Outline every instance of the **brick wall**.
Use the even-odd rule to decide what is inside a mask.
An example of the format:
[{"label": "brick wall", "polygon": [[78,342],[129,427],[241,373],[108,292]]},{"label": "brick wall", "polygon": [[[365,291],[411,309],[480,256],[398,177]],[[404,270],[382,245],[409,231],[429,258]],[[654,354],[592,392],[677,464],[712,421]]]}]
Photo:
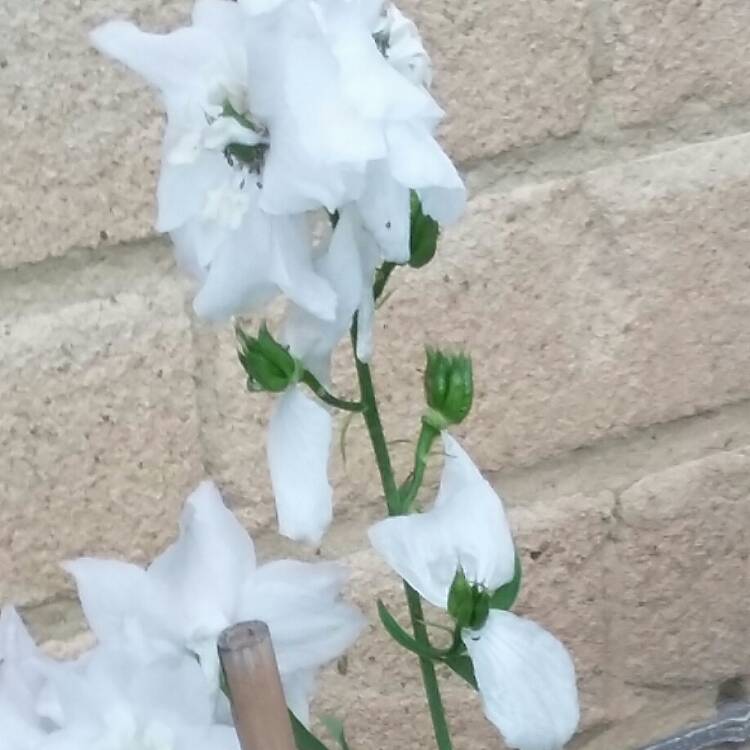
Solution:
[{"label": "brick wall", "polygon": [[[710,711],[720,683],[750,670],[750,293],[750,5],[744,0],[413,0],[404,6],[420,22],[436,64],[437,94],[449,114],[443,138],[465,173],[473,197],[464,221],[445,235],[439,258],[423,272],[400,272],[378,322],[376,376],[386,397],[386,425],[404,471],[419,422],[420,352],[425,341],[466,345],[476,355],[477,408],[461,437],[508,501],[527,573],[520,607],[566,639],[578,661],[584,709],[580,748],[626,748]],[[56,648],[81,630],[80,614],[57,561],[85,553],[147,560],[170,539],[183,496],[206,473],[215,477],[268,556],[299,550],[276,538],[262,436],[270,402],[245,393],[228,331],[199,324],[189,313],[189,284],[174,269],[168,245],[152,233],[161,120],[157,101],[134,77],[87,49],[85,32],[103,19],[127,15],[154,29],[167,28],[189,14],[188,0],[72,0],[61,2],[0,0],[0,226],[0,599],[18,602],[40,636]],[[387,750],[419,744],[429,735],[416,671],[374,626],[342,666],[325,676],[320,705],[345,717],[356,745]],[[363,431],[352,425],[346,464],[336,456],[337,520],[321,554],[346,558],[354,568],[353,596],[371,611],[375,595],[397,601],[396,583],[366,546],[364,530],[383,506]],[[449,678],[446,690],[459,747],[499,748],[499,739],[481,720],[474,696]],[[343,351],[341,389],[350,384]]]}]

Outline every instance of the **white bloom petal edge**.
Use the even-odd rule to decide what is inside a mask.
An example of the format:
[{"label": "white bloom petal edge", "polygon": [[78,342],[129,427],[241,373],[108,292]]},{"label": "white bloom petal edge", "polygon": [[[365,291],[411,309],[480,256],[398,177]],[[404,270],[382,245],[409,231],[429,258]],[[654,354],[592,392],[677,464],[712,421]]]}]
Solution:
[{"label": "white bloom petal edge", "polygon": [[290,389],[279,398],[269,424],[267,443],[268,462],[275,498],[280,533],[295,540],[319,544],[332,519],[332,489],[327,476],[332,427],[330,414],[322,406],[295,387]]},{"label": "white bloom petal edge", "polygon": [[555,637],[534,622],[504,611],[491,610],[488,620],[480,631],[464,631],[463,639],[472,660],[485,714],[499,730],[509,746],[521,750],[560,750],[573,735],[579,720],[579,708],[574,665],[568,651]]}]

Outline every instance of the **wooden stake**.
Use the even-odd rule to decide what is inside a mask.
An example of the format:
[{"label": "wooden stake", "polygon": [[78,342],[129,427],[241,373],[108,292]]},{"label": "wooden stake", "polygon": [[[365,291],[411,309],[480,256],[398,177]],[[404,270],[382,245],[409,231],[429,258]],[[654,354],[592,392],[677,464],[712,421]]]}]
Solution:
[{"label": "wooden stake", "polygon": [[219,656],[228,686],[233,717],[242,750],[295,750],[295,742],[269,631],[265,623],[258,621],[236,624],[222,632],[218,641]]}]

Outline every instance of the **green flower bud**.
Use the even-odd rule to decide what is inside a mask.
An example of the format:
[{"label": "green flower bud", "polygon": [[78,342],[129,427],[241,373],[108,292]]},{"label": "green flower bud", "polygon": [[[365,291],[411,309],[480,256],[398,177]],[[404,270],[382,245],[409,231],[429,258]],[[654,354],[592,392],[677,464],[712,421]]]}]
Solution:
[{"label": "green flower bud", "polygon": [[415,191],[411,191],[411,220],[410,243],[410,256],[409,265],[414,268],[419,268],[427,264],[433,257],[436,251],[439,234],[439,225],[434,219],[423,212],[421,201]]},{"label": "green flower bud", "polygon": [[469,582],[466,578],[463,570],[459,568],[450,589],[448,600],[448,612],[456,621],[459,627],[463,628],[478,629],[482,627],[488,618],[490,607],[490,596],[483,586]]},{"label": "green flower bud", "polygon": [[446,425],[461,423],[469,413],[473,402],[473,375],[471,358],[463,354],[451,355],[427,348],[427,360],[424,378],[425,397],[428,405]]},{"label": "green flower bud", "polygon": [[250,391],[268,391],[276,393],[284,391],[299,380],[302,373],[302,367],[289,351],[275,340],[264,323],[261,327],[257,338],[247,335],[238,325],[236,332],[238,343],[238,357],[248,377],[247,386]]}]

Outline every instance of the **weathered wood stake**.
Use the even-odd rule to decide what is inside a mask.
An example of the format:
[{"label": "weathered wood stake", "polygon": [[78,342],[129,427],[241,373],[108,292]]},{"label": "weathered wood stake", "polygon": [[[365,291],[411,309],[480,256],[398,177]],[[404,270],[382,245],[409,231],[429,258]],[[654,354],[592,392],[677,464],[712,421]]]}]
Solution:
[{"label": "weathered wood stake", "polygon": [[218,641],[219,656],[227,682],[235,725],[242,750],[295,750],[295,744],[269,630],[265,623],[257,621],[236,624],[222,632]]}]

